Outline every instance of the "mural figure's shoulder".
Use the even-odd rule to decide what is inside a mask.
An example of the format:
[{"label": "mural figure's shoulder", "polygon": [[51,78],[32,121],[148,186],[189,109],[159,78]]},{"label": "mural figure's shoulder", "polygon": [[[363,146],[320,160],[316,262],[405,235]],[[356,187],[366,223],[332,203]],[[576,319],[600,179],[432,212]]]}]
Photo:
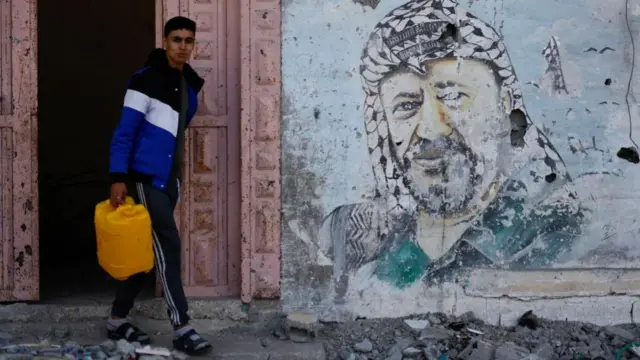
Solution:
[{"label": "mural figure's shoulder", "polygon": [[374,202],[366,202],[343,205],[336,207],[324,220],[317,237],[320,251],[336,262],[336,257],[343,258],[346,263],[356,266],[368,261],[375,255],[380,243],[380,210]]}]

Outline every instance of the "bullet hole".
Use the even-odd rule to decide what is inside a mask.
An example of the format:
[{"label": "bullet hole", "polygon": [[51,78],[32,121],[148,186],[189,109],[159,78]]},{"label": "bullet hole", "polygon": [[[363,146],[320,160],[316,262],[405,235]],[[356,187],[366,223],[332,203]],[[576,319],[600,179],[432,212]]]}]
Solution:
[{"label": "bullet hole", "polygon": [[23,232],[25,232],[27,228],[25,224],[22,224],[20,227]]},{"label": "bullet hole", "polygon": [[31,246],[30,245],[26,245],[25,248],[25,253],[26,251],[27,255],[32,256],[33,254],[33,250]]},{"label": "bullet hole", "polygon": [[448,23],[439,39],[441,41],[447,44],[451,44],[451,43],[455,42],[458,37],[458,30],[456,26],[454,24]]},{"label": "bullet hole", "polygon": [[315,119],[318,120],[320,116],[320,112],[321,113],[319,108],[314,108],[314,114],[313,114]]},{"label": "bullet hole", "polygon": [[604,83],[606,86],[607,86],[611,85],[612,81],[610,78],[607,78]]},{"label": "bullet hole", "polygon": [[509,116],[511,125],[511,132],[510,137],[512,146],[521,148],[525,146],[524,138],[528,126],[525,114],[519,109],[515,109],[511,111]]},{"label": "bullet hole", "polygon": [[628,161],[632,163],[636,164],[640,163],[640,156],[635,148],[626,147],[622,147],[618,151],[616,155],[620,158]]},{"label": "bullet hole", "polygon": [[20,251],[18,255],[15,259],[19,266],[20,267],[24,266],[25,258],[24,252],[22,251]]},{"label": "bullet hole", "polygon": [[547,183],[551,183],[555,181],[557,177],[558,176],[554,173],[552,173],[545,176],[545,180]]}]

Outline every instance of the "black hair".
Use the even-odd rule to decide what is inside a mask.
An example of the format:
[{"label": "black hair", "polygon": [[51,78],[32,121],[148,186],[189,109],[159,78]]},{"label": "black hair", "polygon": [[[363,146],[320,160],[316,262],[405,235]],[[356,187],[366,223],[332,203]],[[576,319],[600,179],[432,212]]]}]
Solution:
[{"label": "black hair", "polygon": [[196,31],[196,23],[192,20],[188,18],[181,16],[177,16],[172,18],[167,21],[164,27],[164,38],[168,37],[171,32],[173,31],[185,29],[191,31],[195,33]]}]

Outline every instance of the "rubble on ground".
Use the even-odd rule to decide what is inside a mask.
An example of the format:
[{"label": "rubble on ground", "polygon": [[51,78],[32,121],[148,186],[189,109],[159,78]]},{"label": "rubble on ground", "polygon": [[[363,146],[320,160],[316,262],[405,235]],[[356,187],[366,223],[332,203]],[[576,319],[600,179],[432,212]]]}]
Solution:
[{"label": "rubble on ground", "polygon": [[59,358],[65,359],[92,360],[128,360],[132,359],[147,360],[186,360],[188,356],[182,353],[159,347],[147,346],[143,346],[138,343],[130,343],[125,340],[114,341],[108,340],[99,345],[83,346],[70,341],[63,344],[52,344],[46,340],[36,344],[10,344],[11,339],[10,335],[0,333],[0,360],[54,359]]},{"label": "rubble on ground", "polygon": [[458,317],[451,317],[441,314],[429,314],[399,319],[371,319],[342,324],[325,324],[319,335],[324,340],[327,359],[356,360],[396,360],[409,359],[442,360],[595,360],[640,359],[640,349],[634,348],[634,342],[640,342],[640,326],[634,324],[601,327],[592,324],[563,321],[551,321],[538,318],[530,311],[523,315],[515,326],[508,327],[490,326],[478,319],[470,312]]}]

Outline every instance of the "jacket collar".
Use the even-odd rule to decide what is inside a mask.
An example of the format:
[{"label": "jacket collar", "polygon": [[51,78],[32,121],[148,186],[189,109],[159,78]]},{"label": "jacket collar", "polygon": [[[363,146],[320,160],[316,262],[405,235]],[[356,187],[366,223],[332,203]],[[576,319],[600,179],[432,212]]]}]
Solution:
[{"label": "jacket collar", "polygon": [[[177,71],[177,70],[169,66],[168,59],[167,60],[166,49],[158,48],[151,51],[145,64],[145,66],[150,66],[169,73],[171,71]],[[200,91],[204,83],[204,81],[187,62],[183,68],[182,72],[187,82],[196,92]]]}]

